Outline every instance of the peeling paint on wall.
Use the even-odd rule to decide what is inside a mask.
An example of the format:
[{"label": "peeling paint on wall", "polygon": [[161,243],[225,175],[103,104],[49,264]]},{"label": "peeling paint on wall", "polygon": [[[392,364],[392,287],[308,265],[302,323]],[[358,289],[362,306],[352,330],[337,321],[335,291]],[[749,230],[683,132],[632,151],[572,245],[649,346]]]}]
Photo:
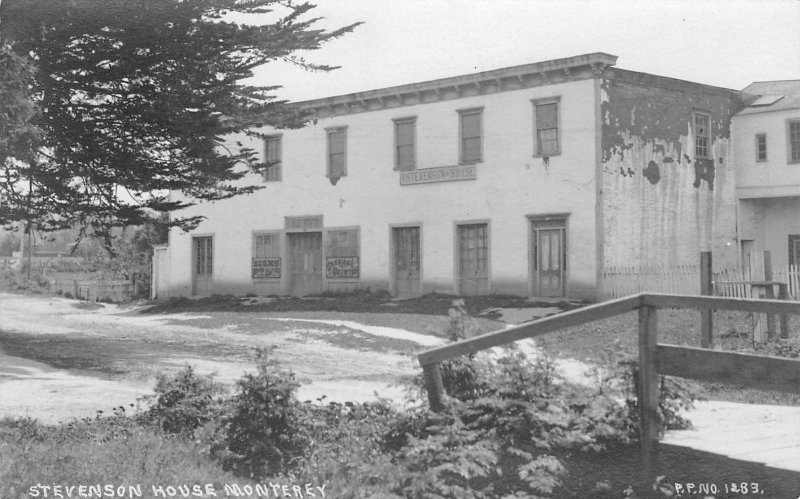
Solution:
[{"label": "peeling paint on wall", "polygon": [[[601,82],[602,158],[603,165],[602,198],[605,238],[604,265],[665,265],[698,264],[699,252],[718,247],[735,235],[733,174],[727,174],[725,158],[729,155],[730,118],[740,107],[739,92],[616,69]],[[694,158],[693,114],[697,110],[710,116],[711,130],[708,158]]]}]

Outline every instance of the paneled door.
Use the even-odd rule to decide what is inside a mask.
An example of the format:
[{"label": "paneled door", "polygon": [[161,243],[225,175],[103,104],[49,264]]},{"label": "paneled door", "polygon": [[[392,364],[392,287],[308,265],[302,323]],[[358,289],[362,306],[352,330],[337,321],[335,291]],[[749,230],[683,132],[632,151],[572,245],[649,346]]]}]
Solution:
[{"label": "paneled door", "polygon": [[202,296],[211,295],[213,292],[213,238],[209,236],[203,237],[193,237],[193,267],[192,294]]},{"label": "paneled door", "polygon": [[565,249],[565,220],[548,220],[544,221],[532,221],[533,263],[533,283],[532,288],[534,296],[547,297],[559,297],[564,296],[566,254]]},{"label": "paneled door", "polygon": [[288,234],[290,256],[290,293],[295,296],[300,296],[322,292],[323,288],[322,241],[322,232],[313,232],[311,233],[292,233]]},{"label": "paneled door", "polygon": [[458,263],[458,294],[463,295],[481,295],[489,293],[488,268],[488,224],[483,223],[479,224],[460,225],[457,227],[458,249],[457,253]]},{"label": "paneled door", "polygon": [[393,235],[394,257],[395,296],[405,298],[419,296],[421,292],[420,279],[421,259],[420,248],[420,227],[397,227],[392,229]]}]

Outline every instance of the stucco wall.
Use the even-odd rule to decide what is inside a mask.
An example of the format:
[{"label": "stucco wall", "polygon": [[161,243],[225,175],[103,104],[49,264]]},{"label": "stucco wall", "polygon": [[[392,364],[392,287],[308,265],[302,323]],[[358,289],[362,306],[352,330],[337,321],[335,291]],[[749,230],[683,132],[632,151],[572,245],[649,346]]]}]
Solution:
[{"label": "stucco wall", "polygon": [[[214,235],[214,291],[244,294],[254,290],[250,276],[251,232],[255,230],[282,230],[285,216],[324,215],[324,227],[359,226],[361,237],[361,286],[388,288],[390,272],[390,224],[420,223],[422,227],[422,276],[425,291],[454,292],[455,222],[490,221],[490,291],[529,294],[529,215],[568,213],[568,269],[567,295],[594,299],[596,285],[595,182],[596,155],[594,79],[585,80],[325,118],[298,130],[283,130],[283,181],[265,183],[265,188],[254,195],[203,205],[187,210],[186,215],[198,213],[209,217],[192,233]],[[483,107],[484,161],[477,165],[477,179],[403,186],[399,185],[399,173],[393,170],[393,118],[416,116],[418,169],[458,164],[458,109]],[[561,154],[545,160],[533,156],[533,124],[531,99],[560,96]],[[191,294],[191,235],[175,230],[170,236],[171,295]],[[347,175],[334,184],[326,176],[326,127],[347,126]],[[255,139],[242,136],[233,138],[260,150],[264,147]],[[251,175],[249,182],[261,182],[260,178]]]},{"label": "stucco wall", "polygon": [[[737,182],[739,196],[745,198],[782,196],[791,195],[800,196],[800,163],[789,164],[787,140],[787,119],[800,119],[800,110],[789,110],[734,116],[732,123],[733,142],[737,168]],[[767,144],[767,159],[763,161],[756,161],[755,135],[766,134]]]},{"label": "stucco wall", "polygon": [[788,264],[788,235],[800,235],[800,197],[748,199],[740,201],[740,237],[744,240],[753,240],[753,249],[757,251],[770,251],[773,265],[782,266]]},{"label": "stucco wall", "polygon": [[[700,251],[713,251],[715,267],[735,265],[735,185],[734,166],[731,160],[730,119],[740,106],[737,92],[667,78],[616,69],[609,70],[602,84],[601,99],[602,127],[602,204],[604,232],[604,265],[663,265],[698,264]],[[711,159],[698,161],[694,156],[693,113],[696,109],[711,117]]]}]

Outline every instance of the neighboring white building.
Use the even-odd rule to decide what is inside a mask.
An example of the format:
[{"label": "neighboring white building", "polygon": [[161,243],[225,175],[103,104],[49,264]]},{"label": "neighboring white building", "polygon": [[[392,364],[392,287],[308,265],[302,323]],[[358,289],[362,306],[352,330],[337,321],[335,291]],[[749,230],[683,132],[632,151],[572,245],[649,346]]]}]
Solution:
[{"label": "neighboring white building", "polygon": [[744,263],[750,251],[771,251],[772,261],[776,266],[800,265],[800,80],[755,82],[742,91],[750,97],[750,104],[733,117],[733,136],[736,165],[740,249]]},{"label": "neighboring white building", "polygon": [[616,56],[598,53],[298,103],[315,117],[305,128],[288,130],[259,129],[270,137],[262,144],[245,135],[232,138],[263,151],[273,165],[263,178],[251,174],[247,181],[265,184],[256,194],[193,207],[184,214],[208,217],[193,233],[172,230],[168,246],[158,250],[163,267],[154,286],[159,297],[216,293],[303,294],[361,288],[386,289],[398,297],[413,296],[433,291],[460,294],[510,293],[519,295],[597,299],[603,266],[698,263],[698,253],[735,236],[733,175],[728,170],[730,116],[740,108],[739,92],[614,68]]}]

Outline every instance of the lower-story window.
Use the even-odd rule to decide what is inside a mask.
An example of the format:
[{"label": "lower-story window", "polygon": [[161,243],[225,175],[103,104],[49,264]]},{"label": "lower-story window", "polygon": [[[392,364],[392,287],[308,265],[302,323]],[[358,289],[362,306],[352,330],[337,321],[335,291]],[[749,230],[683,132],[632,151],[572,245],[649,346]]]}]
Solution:
[{"label": "lower-story window", "polygon": [[800,266],[800,235],[788,235],[789,249],[789,264],[791,265]]},{"label": "lower-story window", "polygon": [[253,279],[279,279],[281,275],[280,240],[280,233],[254,233],[252,241],[252,255],[251,274]]},{"label": "lower-story window", "polygon": [[325,266],[327,279],[357,280],[360,276],[360,240],[358,228],[348,228],[344,229],[329,229],[327,232],[326,259]]}]

